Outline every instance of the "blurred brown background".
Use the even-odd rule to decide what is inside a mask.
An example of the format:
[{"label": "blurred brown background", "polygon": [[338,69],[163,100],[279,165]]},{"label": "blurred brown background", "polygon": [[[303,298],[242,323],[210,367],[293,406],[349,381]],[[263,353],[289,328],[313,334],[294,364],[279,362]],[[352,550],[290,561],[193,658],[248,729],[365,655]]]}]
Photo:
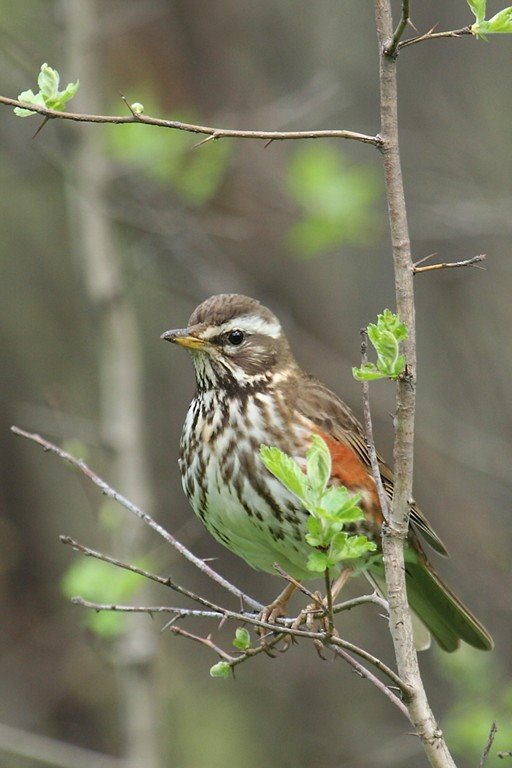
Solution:
[{"label": "blurred brown background", "polygon": [[[230,600],[122,511],[114,510],[76,473],[8,431],[11,423],[42,433],[82,455],[120,491],[141,504],[199,555],[216,558],[215,567],[261,601],[269,600],[280,586],[275,578],[257,574],[213,542],[193,517],[181,491],[176,461],[181,424],[193,390],[192,367],[185,354],[159,341],[161,331],[185,324],[195,305],[213,292],[245,292],[266,302],[282,319],[300,361],[360,411],[360,391],[350,372],[359,359],[359,329],[393,302],[393,279],[378,152],[352,142],[326,141],[346,172],[347,198],[361,173],[369,180],[365,212],[353,238],[344,231],[309,256],[297,252],[292,235],[305,212],[287,181],[301,151],[296,143],[219,142],[191,151],[198,138],[153,128],[49,122],[34,140],[40,118],[18,119],[4,106],[0,113],[1,263],[0,304],[3,344],[0,445],[2,471],[0,535],[0,722],[26,733],[0,728],[1,766],[66,765],[208,768],[229,765],[399,767],[425,765],[420,747],[390,703],[341,664],[321,663],[312,648],[299,645],[274,660],[260,657],[238,669],[236,680],[211,680],[207,670],[217,659],[206,650],[159,631],[164,621],[131,615],[120,635],[86,625],[86,612],[71,605],[61,586],[80,557],[58,543],[61,532],[126,559],[139,560],[216,600]],[[434,649],[420,657],[427,688],[439,720],[463,765],[475,765],[494,717],[500,730],[495,749],[512,749],[511,625],[511,312],[512,156],[510,152],[512,40],[497,36],[487,43],[467,38],[426,43],[403,51],[399,69],[402,154],[415,259],[437,252],[444,262],[488,253],[486,270],[456,270],[417,276],[419,374],[415,494],[453,556],[437,566],[495,636],[496,652],[488,656],[463,650],[450,659]],[[226,127],[273,129],[345,128],[373,134],[378,130],[377,56],[372,2],[273,2],[173,0],[0,0],[0,94],[13,97],[33,85],[43,61],[58,69],[64,82],[82,80],[71,111],[125,113],[119,94],[144,103],[148,113]],[[340,619],[344,636],[391,660],[385,622],[363,607]],[[472,21],[465,1],[410,3],[418,30],[458,28]],[[371,388],[379,446],[390,455],[394,388],[383,382]],[[148,588],[119,602],[177,604],[174,594]],[[109,601],[110,572],[106,569],[94,595]],[[102,762],[99,752],[119,757],[118,762]],[[64,742],[95,752],[64,750]],[[28,732],[48,738],[31,745]],[[219,636],[229,647],[233,628]],[[347,213],[347,228],[360,209]]]}]

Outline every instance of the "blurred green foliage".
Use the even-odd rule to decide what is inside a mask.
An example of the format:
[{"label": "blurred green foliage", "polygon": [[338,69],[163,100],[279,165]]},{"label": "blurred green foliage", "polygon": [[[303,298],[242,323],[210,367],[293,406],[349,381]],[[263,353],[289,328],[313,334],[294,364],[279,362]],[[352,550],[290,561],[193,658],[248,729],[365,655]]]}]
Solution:
[{"label": "blurred green foliage", "polygon": [[[134,595],[144,583],[143,577],[130,571],[114,567],[107,563],[87,557],[81,557],[72,564],[63,577],[61,583],[61,588],[65,596],[70,599],[75,596],[79,596],[87,600],[104,604],[117,604],[131,601]],[[104,639],[115,639],[124,629],[126,616],[121,613],[110,611],[99,611],[87,610],[85,614],[86,626],[96,635]],[[138,567],[147,567],[148,563],[137,562]]]},{"label": "blurred green foliage", "polygon": [[285,187],[292,200],[302,209],[302,216],[293,224],[288,233],[288,243],[295,253],[307,257],[314,256],[327,249],[345,244],[367,245],[374,240],[378,227],[378,217],[375,209],[382,190],[381,176],[372,168],[362,164],[352,167],[348,164],[345,154],[339,149],[325,143],[306,143],[294,151],[285,176]]},{"label": "blurred green foliage", "polygon": [[[138,173],[144,174],[148,179],[171,189],[187,204],[199,207],[213,198],[226,174],[232,149],[232,143],[224,140],[212,140],[202,147],[194,148],[198,140],[198,135],[179,130],[167,129],[132,123],[124,125],[110,125],[106,127],[108,145],[113,158],[119,162],[128,166]],[[171,117],[163,115],[150,97],[144,97],[144,113],[162,118],[194,123],[196,116],[192,114],[175,114]]]},{"label": "blurred green foliage", "polygon": [[497,658],[476,651],[464,645],[460,650],[453,654],[438,653],[438,658],[445,674],[453,683],[455,703],[443,720],[443,728],[448,742],[455,751],[476,766],[488,739],[492,721],[496,722],[498,730],[490,755],[489,768],[496,764],[493,759],[498,751],[512,751],[512,682],[506,682],[504,673],[499,671]]}]

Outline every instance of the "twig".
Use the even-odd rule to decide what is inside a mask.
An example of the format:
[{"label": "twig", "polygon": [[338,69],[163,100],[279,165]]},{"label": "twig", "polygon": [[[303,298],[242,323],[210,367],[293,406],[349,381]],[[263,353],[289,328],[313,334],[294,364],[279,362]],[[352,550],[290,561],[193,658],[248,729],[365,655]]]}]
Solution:
[{"label": "twig", "polygon": [[71,598],[71,604],[100,612],[141,613],[145,613],[151,616],[160,613],[170,613],[175,614],[180,618],[186,618],[190,617],[199,618],[207,618],[220,619],[224,617],[224,613],[222,609],[218,610],[209,610],[191,609],[174,606],[138,606],[108,603],[99,603],[87,600],[78,595]]},{"label": "twig", "polygon": [[379,147],[381,142],[379,137],[346,130],[331,129],[302,131],[264,131],[217,128],[151,117],[131,111],[130,115],[117,116],[74,113],[49,109],[43,106],[32,104],[27,104],[18,100],[0,96],[0,104],[26,109],[45,116],[49,119],[57,119],[91,123],[116,124],[132,124],[136,123],[206,135],[211,139],[232,138],[253,139],[267,141],[299,140],[308,139],[337,138],[357,141]]},{"label": "twig", "polygon": [[178,593],[215,611],[222,611],[223,609],[210,601],[198,595],[176,583],[169,577],[165,577],[159,576],[132,564],[124,562],[118,559],[89,548],[72,539],[71,537],[60,535],[60,540],[63,544],[71,546],[75,550],[80,552],[86,556],[94,558],[132,572],[170,588]]},{"label": "twig", "polygon": [[430,30],[426,33],[409,39],[404,41],[399,42],[397,48],[398,52],[403,48],[425,41],[444,38],[458,38],[462,36],[473,34],[470,26],[467,26],[460,29],[441,32],[434,32],[435,27]]},{"label": "twig", "polygon": [[496,724],[493,720],[487,741],[478,765],[478,768],[484,768],[485,762],[486,764],[491,749],[498,729]]},{"label": "twig", "polygon": [[402,15],[389,46],[385,50],[386,56],[395,57],[398,52],[398,46],[401,38],[410,19],[409,12],[409,0],[402,0]]},{"label": "twig", "polygon": [[103,494],[114,500],[137,517],[154,530],[181,554],[207,576],[248,605],[257,610],[262,610],[263,606],[251,597],[245,594],[239,589],[228,581],[190,551],[151,517],[111,487],[91,469],[87,465],[83,460],[77,459],[67,452],[37,434],[28,432],[13,425],[10,430],[17,435],[32,441],[41,446],[45,451],[53,453],[76,468],[96,485],[101,490]]},{"label": "twig", "polygon": [[[369,381],[363,379],[362,384],[363,410],[363,417],[365,429],[365,440],[369,455],[374,480],[376,484],[381,509],[385,520],[389,521],[389,499],[383,485],[374,439],[370,405]],[[363,367],[367,362],[367,333],[366,329],[361,329],[361,357]],[[388,607],[386,602],[386,609]]]},{"label": "twig", "polygon": [[333,613],[336,614],[342,611],[349,610],[359,605],[367,603],[372,603],[377,605],[385,611],[388,612],[388,602],[380,595],[376,591],[370,595],[364,595],[333,606]]},{"label": "twig", "polygon": [[210,636],[206,637],[206,638],[189,632],[181,627],[173,625],[168,627],[168,628],[172,633],[189,639],[206,646],[212,650],[223,659],[229,662],[233,661],[235,657],[232,656],[226,652],[212,641]]},{"label": "twig", "polygon": [[368,669],[349,654],[341,648],[331,645],[330,648],[335,654],[351,665],[354,669],[361,677],[365,678],[375,685],[385,696],[391,700],[394,705],[398,707],[404,716],[411,722],[411,719],[407,708],[403,701],[396,696],[391,689],[387,686]]},{"label": "twig", "polygon": [[474,266],[480,269],[485,269],[482,267],[476,266],[486,259],[486,254],[481,254],[468,259],[455,262],[446,262],[423,266],[416,266],[424,260],[422,260],[413,265],[413,274],[442,269],[446,269],[466,267],[470,267]]},{"label": "twig", "polygon": [[297,580],[286,572],[277,562],[273,564],[273,568],[285,579],[296,587],[296,589],[300,591],[305,595],[311,599],[314,603],[318,603],[318,596],[310,590],[301,582]]},{"label": "twig", "polygon": [[328,631],[331,635],[334,631],[333,604],[330,575],[329,569],[325,569],[325,580],[326,600],[327,604],[326,608]]}]

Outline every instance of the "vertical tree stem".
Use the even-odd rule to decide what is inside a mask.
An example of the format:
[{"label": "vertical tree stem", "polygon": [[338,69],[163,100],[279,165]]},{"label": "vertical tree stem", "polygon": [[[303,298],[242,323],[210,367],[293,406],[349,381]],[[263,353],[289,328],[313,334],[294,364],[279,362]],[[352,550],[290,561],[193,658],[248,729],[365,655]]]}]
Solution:
[{"label": "vertical tree stem", "polygon": [[397,311],[407,326],[409,333],[404,348],[407,364],[406,374],[397,383],[396,419],[394,451],[395,486],[391,515],[385,527],[382,543],[390,614],[390,625],[399,675],[409,688],[411,694],[406,701],[411,717],[431,765],[437,768],[456,768],[429,705],[421,677],[413,639],[412,624],[407,602],[404,555],[403,547],[408,528],[409,502],[412,496],[413,454],[416,374],[415,306],[413,284],[413,269],[399,151],[398,128],[396,58],[387,53],[393,38],[393,26],[390,0],[375,0],[376,21],[380,58],[381,137],[394,267]]}]

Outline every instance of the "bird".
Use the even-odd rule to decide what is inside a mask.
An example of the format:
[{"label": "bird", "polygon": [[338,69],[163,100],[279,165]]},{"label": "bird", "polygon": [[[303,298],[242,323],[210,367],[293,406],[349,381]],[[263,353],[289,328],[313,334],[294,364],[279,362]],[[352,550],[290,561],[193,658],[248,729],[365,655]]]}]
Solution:
[{"label": "bird", "polygon": [[[384,592],[385,584],[380,540],[384,519],[372,471],[364,430],[350,408],[318,379],[304,372],[296,360],[277,316],[257,300],[240,294],[217,294],[205,300],[193,311],[186,328],[165,331],[160,337],[189,351],[195,368],[196,392],[187,413],[182,432],[178,459],[184,491],[193,509],[213,537],[255,569],[276,574],[275,562],[296,581],[321,577],[305,565],[312,550],[306,539],[308,514],[296,496],[281,484],[262,462],[260,445],[275,446],[302,464],[315,434],[323,439],[331,454],[332,470],[329,482],[359,494],[364,519],[351,529],[376,542],[378,552],[368,559],[367,576]],[[410,528],[405,546],[406,579],[409,607],[444,651],[455,651],[462,641],[481,650],[493,649],[492,636],[434,570],[425,551],[424,543],[441,555],[448,555],[445,546],[415,502],[410,503]],[[390,501],[393,495],[393,472],[379,454],[379,468],[383,486]],[[289,589],[272,605],[281,608],[293,590]]]}]

